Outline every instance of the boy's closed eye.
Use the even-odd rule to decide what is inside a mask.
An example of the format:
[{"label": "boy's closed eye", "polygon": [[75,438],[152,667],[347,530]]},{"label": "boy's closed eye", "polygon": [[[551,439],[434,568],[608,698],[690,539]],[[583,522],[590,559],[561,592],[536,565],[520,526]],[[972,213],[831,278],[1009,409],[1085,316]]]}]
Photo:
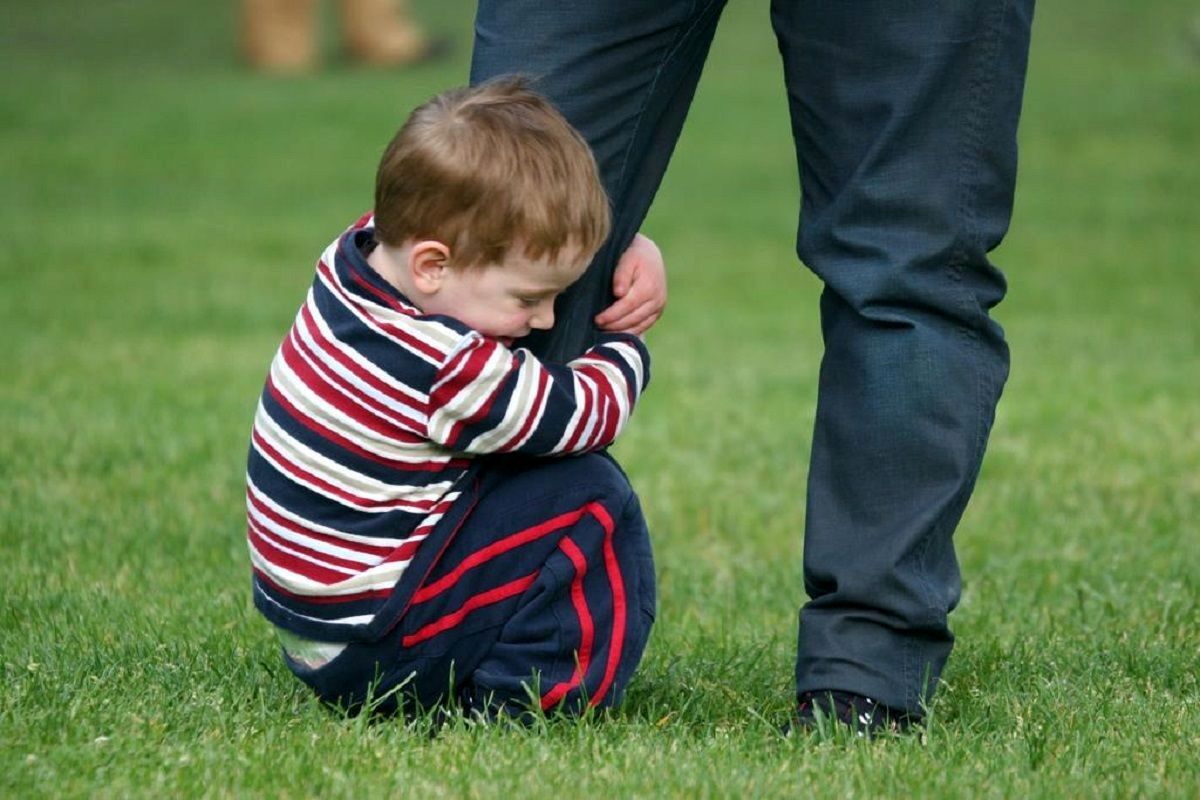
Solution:
[{"label": "boy's closed eye", "polygon": [[517,301],[522,308],[534,308],[546,300],[554,297],[556,293],[545,293],[541,294],[521,295],[516,296]]}]

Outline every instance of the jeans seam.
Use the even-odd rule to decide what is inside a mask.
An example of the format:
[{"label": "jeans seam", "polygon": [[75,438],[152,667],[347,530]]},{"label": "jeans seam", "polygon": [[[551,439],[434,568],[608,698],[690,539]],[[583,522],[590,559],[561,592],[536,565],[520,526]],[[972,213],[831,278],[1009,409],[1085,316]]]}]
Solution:
[{"label": "jeans seam", "polygon": [[[929,548],[938,534],[949,524],[948,520],[960,515],[979,472],[986,435],[984,398],[986,394],[986,377],[979,363],[985,354],[978,333],[969,324],[973,300],[970,291],[963,286],[963,274],[973,245],[979,244],[978,220],[973,206],[969,164],[981,150],[984,126],[983,109],[989,90],[994,84],[994,63],[998,54],[1001,24],[1012,0],[999,0],[984,18],[983,49],[973,66],[967,110],[963,118],[961,143],[957,157],[958,207],[962,236],[950,258],[949,277],[957,286],[957,292],[963,313],[953,324],[975,356],[971,361],[975,394],[975,429],[969,454],[968,470],[953,501],[941,518],[923,537],[916,558],[920,580],[926,591],[926,601],[930,610],[940,615],[935,589],[930,581],[927,560]],[[914,709],[925,700],[929,689],[922,678],[914,677],[914,646],[907,640],[903,670],[907,696],[905,704]],[[923,684],[917,688],[917,679]]]},{"label": "jeans seam", "polygon": [[634,127],[630,134],[617,175],[615,198],[611,198],[613,202],[624,194],[628,164],[649,103],[660,81],[664,69],[678,51],[682,44],[697,27],[701,18],[715,5],[722,0],[708,0],[699,14],[695,12],[700,0],[694,0],[689,14],[691,21],[676,37],[666,49],[646,92],[641,105],[635,115]]}]

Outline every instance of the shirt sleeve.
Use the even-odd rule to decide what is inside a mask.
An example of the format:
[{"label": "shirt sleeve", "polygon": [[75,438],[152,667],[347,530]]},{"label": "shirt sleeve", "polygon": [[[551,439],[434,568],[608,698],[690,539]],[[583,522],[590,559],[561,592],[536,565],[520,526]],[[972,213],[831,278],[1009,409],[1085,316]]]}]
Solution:
[{"label": "shirt sleeve", "polygon": [[612,443],[622,430],[649,378],[649,354],[641,340],[629,334],[603,334],[600,343],[567,365],[545,364],[525,349],[511,350],[497,341],[473,332],[452,352],[437,373],[430,395],[428,438],[457,451],[469,453],[519,453],[539,455],[578,453],[602,448]]}]

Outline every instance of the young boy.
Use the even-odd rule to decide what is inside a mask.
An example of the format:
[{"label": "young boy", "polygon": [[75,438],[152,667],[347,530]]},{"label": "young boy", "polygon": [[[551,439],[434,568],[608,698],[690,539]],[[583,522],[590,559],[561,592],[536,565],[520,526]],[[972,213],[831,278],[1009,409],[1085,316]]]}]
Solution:
[{"label": "young boy", "polygon": [[377,173],[374,210],[336,239],[320,258],[309,295],[272,363],[254,422],[247,478],[248,533],[256,606],[280,631],[287,665],[325,701],[355,710],[367,703],[380,712],[432,707],[451,699],[484,713],[517,713],[531,703],[572,711],[617,703],[641,656],[655,612],[655,583],[648,535],[637,499],[615,462],[596,451],[615,440],[648,380],[649,355],[638,336],[600,332],[597,345],[569,365],[547,365],[512,344],[534,330],[552,326],[555,296],[577,279],[608,234],[609,210],[589,148],[557,111],[517,80],[446,92],[416,109],[385,151]]}]

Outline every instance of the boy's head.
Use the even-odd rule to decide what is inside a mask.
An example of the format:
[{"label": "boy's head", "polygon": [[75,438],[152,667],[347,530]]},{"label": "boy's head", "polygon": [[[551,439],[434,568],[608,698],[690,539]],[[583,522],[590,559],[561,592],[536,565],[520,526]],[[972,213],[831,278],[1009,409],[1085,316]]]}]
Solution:
[{"label": "boy's head", "polygon": [[412,240],[435,239],[449,246],[456,268],[499,263],[514,248],[533,258],[554,257],[570,247],[592,256],[606,238],[610,222],[609,207],[591,151],[585,141],[553,107],[517,77],[444,92],[415,109],[387,147],[377,170],[374,207],[377,238],[393,248]]},{"label": "boy's head", "polygon": [[[441,93],[415,110],[385,150],[377,171],[374,208],[376,237],[389,250],[406,258],[404,288],[421,296],[431,287],[440,299],[412,297],[428,312],[455,300],[442,285],[422,284],[420,267],[437,267],[451,284],[476,283],[507,268],[524,282],[508,287],[519,305],[530,305],[555,288],[549,299],[575,280],[609,234],[610,210],[590,147],[557,110],[516,77]],[[463,309],[444,310],[493,335],[511,339],[523,333],[489,331],[470,320]],[[557,273],[538,287],[526,280],[547,271]]]}]

